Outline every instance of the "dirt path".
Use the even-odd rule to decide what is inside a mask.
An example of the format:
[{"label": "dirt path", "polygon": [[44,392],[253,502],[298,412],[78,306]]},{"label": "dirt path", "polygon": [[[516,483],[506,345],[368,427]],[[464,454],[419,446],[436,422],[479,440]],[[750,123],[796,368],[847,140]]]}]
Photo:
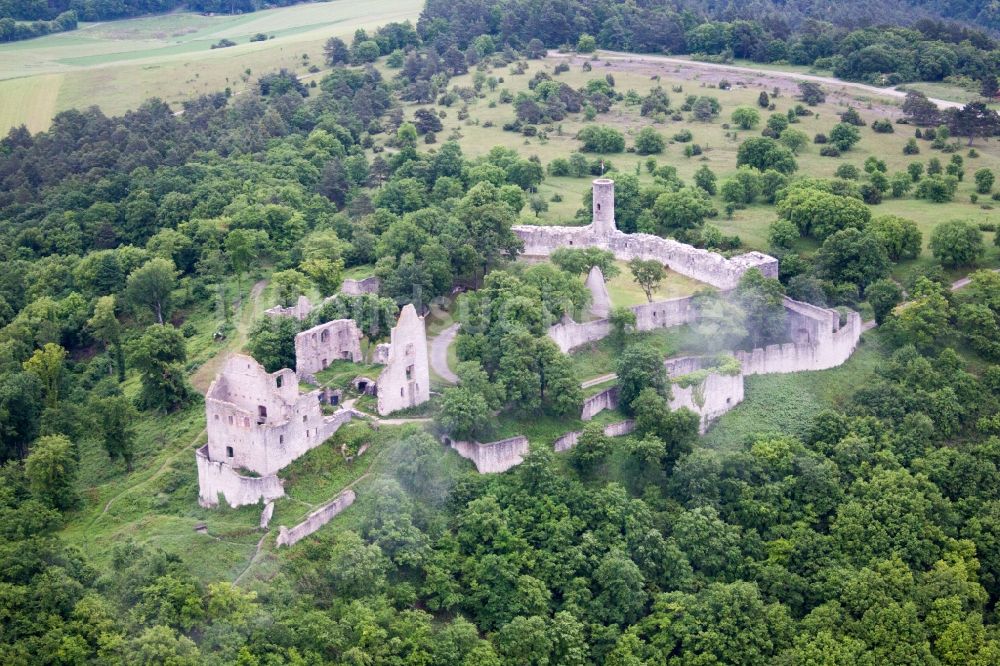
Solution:
[{"label": "dirt path", "polygon": [[91,524],[99,518],[104,516],[114,502],[130,492],[147,484],[160,477],[174,460],[175,460],[181,455],[190,451],[193,446],[207,431],[203,428],[188,446],[183,447],[169,456],[153,474],[146,478],[124,489],[106,502],[100,514],[94,517]]},{"label": "dirt path", "polygon": [[[887,97],[902,99],[906,97],[906,92],[891,88],[882,88],[866,84],[846,81],[832,77],[801,73],[761,69],[750,67],[697,61],[673,57],[610,51],[602,51],[598,53],[604,60],[632,61],[636,62],[659,63],[683,67],[728,71],[751,75],[815,82],[845,88],[850,88]],[[961,103],[935,98],[927,98],[942,108],[962,108]],[[549,57],[575,57],[575,54],[566,54],[555,51],[549,51]]]},{"label": "dirt path", "polygon": [[458,384],[458,378],[448,365],[448,350],[455,338],[460,327],[460,323],[455,323],[442,330],[438,335],[431,340],[430,345],[430,364],[435,373],[445,381],[451,384]]},{"label": "dirt path", "polygon": [[617,375],[614,373],[610,373],[592,378],[581,382],[581,388],[585,389],[616,379]]},{"label": "dirt path", "polygon": [[261,280],[253,285],[246,300],[241,300],[239,318],[236,323],[234,333],[226,343],[225,347],[200,366],[191,377],[191,383],[198,392],[204,394],[207,390],[227,358],[236,350],[241,349],[246,342],[249,329],[258,315],[260,297],[267,285],[267,280]]}]

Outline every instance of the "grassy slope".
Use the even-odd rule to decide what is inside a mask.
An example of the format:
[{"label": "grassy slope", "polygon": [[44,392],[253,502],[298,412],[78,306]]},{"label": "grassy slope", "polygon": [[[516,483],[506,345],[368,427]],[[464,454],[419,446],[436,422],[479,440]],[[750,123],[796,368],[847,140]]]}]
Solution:
[{"label": "grassy slope", "polygon": [[[423,4],[422,0],[373,0],[363,3],[347,0],[313,3],[237,16],[207,16],[185,13],[84,25],[75,31],[0,46],[0,131],[25,122],[33,132],[47,127],[54,112],[97,104],[109,115],[137,107],[145,99],[154,95],[174,104],[198,95],[230,87],[235,93],[253,83],[257,75],[283,66],[304,75],[313,62],[323,68],[322,45],[331,36],[351,37],[357,28],[372,29],[389,21],[415,20]],[[224,38],[238,42],[236,47],[212,50],[210,45]],[[260,32],[276,38],[264,42],[249,43],[249,37]]]},{"label": "grassy slope", "polygon": [[[770,112],[760,109],[763,124],[754,130],[737,132],[734,139],[723,126],[738,105],[755,106],[760,91],[772,91],[776,78],[702,71],[617,61],[608,66],[596,61],[591,72],[583,72],[578,61],[555,79],[579,88],[588,80],[612,74],[618,91],[633,89],[644,95],[656,83],[649,78],[658,74],[675,107],[689,94],[717,96],[723,110],[715,122],[671,121],[658,125],[639,115],[639,108],[616,104],[608,114],[600,114],[595,122],[615,127],[626,134],[626,143],[631,146],[634,133],[651,124],[668,139],[683,128],[690,129],[705,154],[694,158],[683,157],[684,144],[672,142],[657,160],[676,167],[680,177],[690,183],[695,169],[707,164],[721,180],[735,171],[738,144],[747,137],[757,135]],[[501,68],[492,73],[505,79],[496,90],[470,105],[468,121],[457,121],[457,108],[433,107],[446,113],[445,130],[437,134],[440,142],[456,132],[466,155],[484,155],[495,144],[519,150],[523,155],[537,155],[543,164],[580,149],[575,135],[586,123],[581,114],[574,114],[552,127],[547,139],[530,138],[500,129],[515,117],[512,105],[498,104],[490,109],[503,87],[515,92],[527,90],[529,80],[539,68],[551,74],[558,59],[531,61],[527,73],[518,77]],[[915,220],[925,237],[924,262],[931,260],[926,244],[933,226],[944,220],[957,219],[1000,224],[1000,207],[985,209],[981,205],[995,203],[981,196],[978,205],[969,201],[975,191],[972,173],[983,166],[1000,173],[1000,146],[980,139],[975,144],[979,158],[968,158],[963,150],[966,174],[953,203],[934,204],[912,198],[886,199],[872,210],[875,215],[895,214]],[[861,167],[868,156],[874,155],[887,162],[890,175],[906,168],[907,163],[936,157],[946,164],[950,156],[930,149],[928,142],[920,141],[921,155],[903,156],[902,149],[914,128],[898,124],[894,134],[876,134],[868,127],[861,128],[862,142],[839,158],[820,157],[817,145],[807,144],[798,157],[799,173],[817,177],[832,177],[840,164],[849,163]],[[856,107],[867,121],[887,115],[899,117],[898,100],[872,100],[860,94],[853,97],[832,93],[825,104],[813,108],[817,115],[803,118],[794,127],[812,135],[829,132],[848,103]],[[546,178],[539,190],[551,207],[540,216],[545,223],[560,224],[572,219],[590,185],[590,178]],[[776,218],[773,207],[758,203],[727,218],[722,214],[710,222],[729,234],[738,234],[749,249],[767,250],[767,225]],[[633,174],[639,166],[641,181],[648,183],[653,180],[641,167],[646,158],[628,152],[605,156],[620,171]],[[775,99],[776,111],[784,113],[798,103],[793,97],[795,86],[785,81],[781,96]],[[715,83],[725,77],[735,86],[730,90],[719,90]],[[471,74],[454,79],[456,85],[471,86]],[[998,251],[991,249],[988,260],[992,265],[998,262]],[[721,211],[724,204],[716,196],[715,206]],[[913,269],[904,265],[899,268],[901,274]],[[408,106],[408,116],[419,107]],[[681,86],[682,92],[672,92],[673,86]],[[557,194],[563,201],[550,201]]]}]

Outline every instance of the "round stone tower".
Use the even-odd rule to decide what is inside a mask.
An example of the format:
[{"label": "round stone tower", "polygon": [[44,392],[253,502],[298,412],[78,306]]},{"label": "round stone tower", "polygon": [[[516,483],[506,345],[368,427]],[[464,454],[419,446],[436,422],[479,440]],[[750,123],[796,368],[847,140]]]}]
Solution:
[{"label": "round stone tower", "polygon": [[606,178],[598,178],[593,181],[592,186],[593,209],[592,214],[592,222],[595,232],[602,235],[609,234],[616,229],[614,215],[614,180]]}]

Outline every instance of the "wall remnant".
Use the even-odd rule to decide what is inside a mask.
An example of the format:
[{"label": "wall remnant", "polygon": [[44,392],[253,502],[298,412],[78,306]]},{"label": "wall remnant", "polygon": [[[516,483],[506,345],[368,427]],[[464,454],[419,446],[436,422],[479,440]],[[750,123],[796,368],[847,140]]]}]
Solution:
[{"label": "wall remnant", "polygon": [[619,403],[619,387],[615,385],[584,399],[580,420],[587,421],[591,420],[595,415],[606,409],[616,409]]},{"label": "wall remnant", "polygon": [[413,304],[408,304],[402,309],[396,325],[391,331],[391,340],[387,355],[386,366],[379,376],[377,382],[378,413],[384,415],[424,403],[430,398],[430,385],[428,356],[424,318],[417,315]]},{"label": "wall remnant", "polygon": [[377,294],[380,289],[380,279],[376,276],[372,276],[359,280],[347,278],[343,280],[340,288],[340,292],[348,295]]},{"label": "wall remnant", "polygon": [[[603,428],[603,434],[610,437],[617,437],[626,435],[635,431],[635,421],[631,419],[627,419],[616,423],[609,424]],[[578,442],[579,436],[582,435],[582,431],[571,431],[557,438],[553,443],[553,448],[555,452],[562,452],[575,447]]]},{"label": "wall remnant", "polygon": [[601,269],[596,265],[591,268],[586,279],[585,284],[591,295],[591,302],[590,313],[594,316],[601,318],[605,318],[609,315],[611,308],[611,303],[610,298]]},{"label": "wall remnant", "polygon": [[759,252],[750,252],[728,259],[717,253],[649,234],[625,234],[617,229],[614,220],[614,181],[600,177],[592,182],[593,204],[593,216],[591,224],[580,227],[563,227],[532,225],[517,225],[512,230],[524,241],[524,256],[547,256],[558,247],[598,247],[611,251],[617,259],[627,261],[637,257],[646,260],[656,260],[679,273],[723,290],[734,289],[745,271],[757,267],[767,277],[778,277],[778,260]]},{"label": "wall remnant", "polygon": [[356,498],[354,490],[347,489],[332,500],[310,513],[304,521],[289,529],[283,525],[279,527],[279,533],[277,540],[277,546],[290,546],[316,531],[326,524],[345,509],[353,504]]},{"label": "wall remnant", "polygon": [[[636,315],[636,330],[643,331],[678,326],[695,321],[699,314],[692,295],[637,305],[630,308]],[[550,327],[546,335],[555,342],[562,352],[566,353],[578,347],[598,341],[608,336],[611,332],[610,320],[604,318],[578,324],[566,315],[561,322]]]},{"label": "wall remnant", "polygon": [[523,456],[527,454],[529,450],[528,439],[522,435],[487,443],[482,443],[471,441],[455,441],[446,437],[442,440],[456,451],[459,455],[473,461],[479,473],[501,473],[523,462]]},{"label": "wall remnant", "polygon": [[301,379],[314,382],[314,374],[326,368],[334,361],[347,360],[356,363],[363,361],[360,342],[362,333],[353,319],[338,319],[321,324],[295,335],[296,375]]},{"label": "wall remnant", "polygon": [[[228,359],[206,394],[205,402],[208,443],[196,453],[199,475],[199,502],[204,506],[216,506],[220,492],[231,506],[254,503],[261,499],[270,500],[283,495],[281,483],[274,474],[291,462],[327,439],[344,423],[353,418],[350,411],[340,410],[330,416],[322,414],[320,389],[300,394],[297,376],[288,368],[270,374],[252,357],[236,353]],[[257,475],[241,474],[241,470]]]},{"label": "wall remnant", "polygon": [[295,304],[289,307],[285,307],[277,305],[264,311],[266,315],[273,317],[291,317],[301,321],[305,319],[312,311],[314,307],[306,295],[300,295]]}]

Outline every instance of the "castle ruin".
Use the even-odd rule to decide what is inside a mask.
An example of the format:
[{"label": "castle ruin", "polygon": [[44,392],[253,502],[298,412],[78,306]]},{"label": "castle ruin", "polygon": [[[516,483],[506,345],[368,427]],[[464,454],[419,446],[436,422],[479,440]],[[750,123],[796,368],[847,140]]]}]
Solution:
[{"label": "castle ruin", "polygon": [[386,357],[386,366],[379,376],[377,382],[378,411],[380,415],[386,415],[399,410],[417,406],[429,400],[430,396],[429,363],[424,318],[417,315],[416,310],[412,304],[407,304],[401,311],[396,325],[391,331],[389,349],[383,352]]},{"label": "castle ruin", "polygon": [[321,404],[322,390],[318,389],[306,393],[300,392],[297,376],[288,368],[270,374],[252,357],[236,353],[228,359],[205,396],[208,443],[196,451],[199,479],[199,502],[204,506],[217,506],[219,493],[233,507],[281,497],[285,493],[276,473],[297,458],[327,439],[344,423],[352,419],[352,412],[342,409],[330,416],[323,415]]}]

